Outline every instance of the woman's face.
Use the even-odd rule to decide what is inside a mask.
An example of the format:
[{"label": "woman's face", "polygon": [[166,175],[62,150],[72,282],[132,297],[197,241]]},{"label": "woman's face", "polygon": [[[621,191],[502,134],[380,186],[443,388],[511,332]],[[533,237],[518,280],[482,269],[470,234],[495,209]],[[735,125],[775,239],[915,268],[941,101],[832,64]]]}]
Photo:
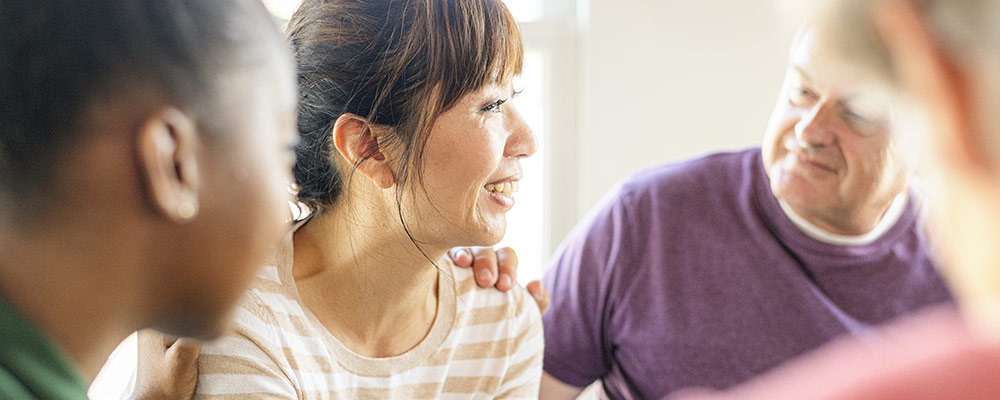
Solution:
[{"label": "woman's face", "polygon": [[509,82],[501,85],[490,84],[459,99],[457,103],[438,117],[427,139],[422,165],[423,181],[413,180],[416,187],[413,207],[408,210],[407,221],[416,239],[434,245],[440,244],[449,247],[457,245],[493,245],[503,237],[506,227],[506,214],[514,205],[514,193],[522,176],[520,160],[536,152],[536,141],[533,133],[510,100],[516,94]]}]

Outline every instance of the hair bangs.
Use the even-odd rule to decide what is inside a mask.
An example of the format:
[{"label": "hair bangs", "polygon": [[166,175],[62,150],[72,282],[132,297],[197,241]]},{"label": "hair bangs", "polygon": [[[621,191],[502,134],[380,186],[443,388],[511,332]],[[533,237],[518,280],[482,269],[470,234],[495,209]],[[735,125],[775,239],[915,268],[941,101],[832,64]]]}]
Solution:
[{"label": "hair bangs", "polygon": [[439,106],[441,112],[446,111],[463,96],[491,84],[504,85],[523,72],[523,41],[517,22],[501,0],[467,0],[459,1],[439,2],[430,34],[432,64],[439,79],[432,80],[432,85],[442,88]]}]

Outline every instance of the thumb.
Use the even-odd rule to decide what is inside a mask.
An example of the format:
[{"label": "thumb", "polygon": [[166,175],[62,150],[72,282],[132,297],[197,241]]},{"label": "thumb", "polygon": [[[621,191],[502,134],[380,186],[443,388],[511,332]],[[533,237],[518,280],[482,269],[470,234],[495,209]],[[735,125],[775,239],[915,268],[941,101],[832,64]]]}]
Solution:
[{"label": "thumb", "polygon": [[182,363],[190,363],[195,361],[199,358],[202,342],[194,339],[185,338],[181,338],[176,341],[166,350],[166,358]]},{"label": "thumb", "polygon": [[544,315],[551,303],[551,298],[546,288],[542,285],[541,281],[536,280],[528,283],[526,288],[535,300],[539,308],[540,312]]}]

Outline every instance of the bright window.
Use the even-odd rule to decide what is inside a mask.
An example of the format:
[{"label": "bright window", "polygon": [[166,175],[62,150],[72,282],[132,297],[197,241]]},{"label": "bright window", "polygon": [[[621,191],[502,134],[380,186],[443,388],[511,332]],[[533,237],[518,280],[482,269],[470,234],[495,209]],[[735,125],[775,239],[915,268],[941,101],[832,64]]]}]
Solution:
[{"label": "bright window", "polygon": [[519,111],[534,131],[539,146],[536,154],[522,162],[524,173],[520,192],[516,195],[517,205],[508,215],[508,231],[500,245],[513,247],[519,256],[518,280],[523,284],[542,276],[547,262],[554,248],[576,221],[575,181],[576,149],[575,129],[577,102],[577,77],[576,48],[578,32],[575,8],[576,2],[571,0],[504,0],[508,7],[517,19],[523,34],[525,50],[525,62],[522,76],[524,91],[515,103]]},{"label": "bright window", "polygon": [[545,70],[544,55],[537,51],[526,51],[523,72],[521,79],[522,93],[515,101],[515,106],[534,132],[537,143],[537,151],[532,157],[522,160],[523,178],[520,183],[519,192],[515,195],[516,205],[507,215],[507,231],[499,246],[509,246],[516,251],[522,263],[518,271],[518,279],[522,284],[541,277],[544,252],[544,234],[546,226],[544,208],[545,177],[545,143],[544,74]]}]

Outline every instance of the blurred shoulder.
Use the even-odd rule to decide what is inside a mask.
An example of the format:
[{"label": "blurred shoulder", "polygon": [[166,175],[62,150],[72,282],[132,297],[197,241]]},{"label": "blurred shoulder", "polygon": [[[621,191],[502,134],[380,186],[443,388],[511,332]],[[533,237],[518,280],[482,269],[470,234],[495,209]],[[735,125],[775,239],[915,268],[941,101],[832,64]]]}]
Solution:
[{"label": "blurred shoulder", "polygon": [[760,148],[753,148],[732,152],[717,152],[682,161],[663,164],[643,170],[630,176],[620,185],[622,194],[632,196],[665,191],[682,193],[689,192],[693,188],[708,188],[724,185],[745,176],[748,172],[745,167],[749,163],[759,161],[760,155]]}]

